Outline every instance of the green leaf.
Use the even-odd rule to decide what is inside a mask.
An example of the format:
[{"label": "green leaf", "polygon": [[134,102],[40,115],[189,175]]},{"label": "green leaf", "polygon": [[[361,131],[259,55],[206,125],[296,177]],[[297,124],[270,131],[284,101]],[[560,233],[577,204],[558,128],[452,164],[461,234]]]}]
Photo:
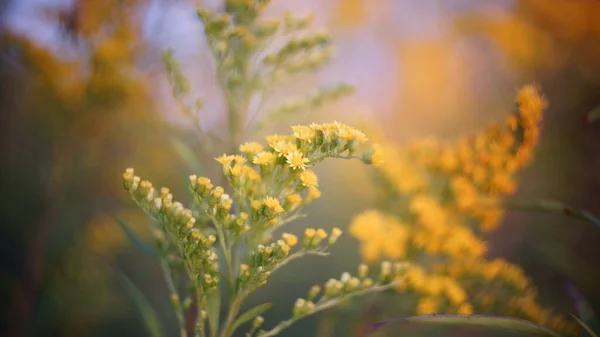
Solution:
[{"label": "green leaf", "polygon": [[264,303],[259,305],[258,305],[240,315],[234,323],[232,327],[232,333],[236,331],[239,326],[247,322],[260,315],[268,310],[272,307],[272,303]]},{"label": "green leaf", "polygon": [[585,323],[576,316],[574,315],[572,315],[573,317],[584,330],[588,333],[590,337],[598,337],[598,335]]},{"label": "green leaf", "polygon": [[130,295],[136,306],[139,310],[142,319],[147,329],[150,336],[155,337],[159,337],[164,336],[163,329],[157,314],[144,295],[134,283],[120,270],[116,269],[116,273],[124,284],[128,294]]},{"label": "green leaf", "polygon": [[207,296],[207,301],[208,309],[207,307],[208,320],[210,328],[210,336],[213,337],[217,336],[217,334],[219,327],[219,321],[221,301],[221,295],[220,290],[216,288],[210,292]]},{"label": "green leaf", "polygon": [[[424,328],[438,328],[435,332],[436,336],[444,335],[449,336],[453,331],[456,335],[501,336],[508,336],[506,335],[521,336],[560,337],[558,334],[548,329],[528,321],[514,318],[474,315],[424,315],[385,321],[377,323],[371,327],[369,332],[377,331],[379,337],[380,328],[385,327],[384,331],[388,333],[384,336],[404,336],[409,329],[423,333]],[[418,334],[423,336],[435,334]]]},{"label": "green leaf", "polygon": [[137,248],[144,253],[154,258],[158,258],[159,254],[155,248],[148,243],[143,240],[124,222],[117,217],[113,215],[114,220],[117,222],[128,238]]},{"label": "green leaf", "polygon": [[187,166],[188,170],[197,174],[200,174],[202,171],[202,166],[197,156],[193,150],[186,144],[180,140],[176,138],[172,138],[171,142],[175,151],[182,159]]},{"label": "green leaf", "polygon": [[565,215],[587,221],[600,228],[600,219],[599,219],[591,213],[584,210],[579,210],[557,201],[540,199],[538,200],[525,200],[509,199],[504,201],[505,206],[512,209],[518,209],[530,211],[557,213],[562,213]]}]

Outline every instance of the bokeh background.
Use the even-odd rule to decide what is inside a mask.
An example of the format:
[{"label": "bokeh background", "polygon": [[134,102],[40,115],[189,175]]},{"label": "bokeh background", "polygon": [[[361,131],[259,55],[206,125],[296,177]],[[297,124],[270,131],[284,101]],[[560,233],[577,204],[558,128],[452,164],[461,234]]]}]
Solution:
[{"label": "bokeh background", "polygon": [[[226,120],[199,20],[195,16],[195,0],[0,0],[1,37],[0,44],[1,169],[0,289],[9,329],[5,336],[143,336],[147,334],[133,301],[115,273],[118,267],[140,287],[160,316],[167,335],[176,335],[175,320],[158,267],[129,242],[111,215],[122,217],[141,237],[147,237],[146,220],[122,190],[120,172],[131,165],[157,185],[170,186],[176,195],[185,196],[187,176],[194,171],[194,158],[202,163],[210,177],[219,171],[212,158],[227,149],[215,145],[213,153],[199,153],[197,132],[173,100],[161,59],[161,52],[171,47],[191,81],[194,94],[206,100],[199,124],[214,134],[226,134]],[[276,16],[287,10],[315,13],[317,26],[327,27],[333,35],[339,54],[323,71],[300,78],[284,91],[301,92],[320,84],[347,82],[358,85],[357,94],[340,102],[268,128],[282,131],[290,124],[336,120],[358,125],[374,121],[391,141],[401,146],[412,140],[431,136],[448,140],[478,130],[510,111],[516,87],[532,82],[539,83],[550,104],[544,119],[540,146],[532,164],[520,175],[518,198],[553,198],[600,215],[600,123],[589,122],[585,117],[600,106],[600,0],[299,0],[273,1],[269,14]],[[600,230],[589,224],[555,214],[508,212],[503,224],[490,240],[491,254],[522,265],[539,286],[543,304],[568,305],[567,286],[572,283],[600,313]],[[366,170],[360,163],[327,163],[319,169],[324,197],[307,209],[311,216],[291,225],[290,232],[300,233],[306,226],[346,227],[353,215],[371,206],[372,191]],[[247,306],[266,300],[274,303],[276,309],[265,316],[269,327],[288,316],[294,300],[313,284],[355,268],[359,258],[355,239],[344,236],[328,258],[307,258],[292,265],[251,298]],[[315,330],[316,320],[311,318],[286,332],[284,336],[306,336]]]}]

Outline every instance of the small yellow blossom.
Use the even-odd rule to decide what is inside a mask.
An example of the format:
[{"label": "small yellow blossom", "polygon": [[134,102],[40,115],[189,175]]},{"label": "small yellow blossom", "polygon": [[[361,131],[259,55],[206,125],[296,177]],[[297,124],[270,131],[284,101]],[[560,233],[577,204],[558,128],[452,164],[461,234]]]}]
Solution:
[{"label": "small yellow blossom", "polygon": [[304,141],[310,144],[311,143],[313,142],[315,135],[315,131],[311,128],[307,126],[302,126],[298,125],[296,126],[292,126],[293,133],[296,138],[300,140]]},{"label": "small yellow blossom", "polygon": [[269,144],[272,149],[277,153],[277,157],[287,157],[287,155],[293,152],[298,150],[298,148],[295,143],[285,142],[281,141],[276,143],[271,143]]},{"label": "small yellow blossom", "polygon": [[321,197],[321,193],[319,189],[315,187],[309,187],[308,192],[308,197],[311,199],[317,199]]},{"label": "small yellow blossom", "polygon": [[288,246],[292,247],[296,245],[298,243],[298,239],[295,235],[287,233],[283,233],[282,236],[282,238]]},{"label": "small yellow blossom", "polygon": [[268,209],[278,214],[282,213],[284,210],[279,201],[277,198],[269,197],[265,197],[262,202],[263,205]]},{"label": "small yellow blossom", "polygon": [[267,151],[261,151],[255,154],[252,162],[257,165],[259,165],[264,166],[269,165],[275,162],[276,156],[274,153]]},{"label": "small yellow blossom", "polygon": [[239,147],[240,152],[249,153],[256,153],[262,150],[264,146],[259,143],[255,142],[248,142],[243,144]]},{"label": "small yellow blossom", "polygon": [[305,170],[306,168],[306,164],[309,163],[309,159],[304,157],[303,156],[302,152],[296,150],[292,152],[291,152],[286,155],[286,160],[289,165],[292,169],[298,169]]},{"label": "small yellow blossom", "polygon": [[311,170],[305,170],[300,174],[300,178],[303,186],[310,187],[317,187],[318,185],[318,178],[315,172]]},{"label": "small yellow blossom", "polygon": [[219,157],[215,158],[218,162],[225,166],[231,164],[235,158],[235,156],[231,155],[224,154]]}]

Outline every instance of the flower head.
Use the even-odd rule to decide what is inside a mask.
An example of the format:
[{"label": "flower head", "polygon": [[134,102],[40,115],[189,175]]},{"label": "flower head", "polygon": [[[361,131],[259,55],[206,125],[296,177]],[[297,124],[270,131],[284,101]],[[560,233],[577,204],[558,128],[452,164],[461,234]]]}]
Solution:
[{"label": "flower head", "polygon": [[255,154],[252,162],[257,165],[266,166],[271,164],[275,162],[276,156],[274,153],[267,151],[261,151]]},{"label": "flower head", "polygon": [[298,150],[294,150],[294,151],[287,154],[286,157],[286,161],[288,164],[292,169],[298,169],[305,170],[306,168],[306,164],[309,163],[309,159],[304,157],[302,153]]},{"label": "flower head", "polygon": [[248,142],[241,145],[240,146],[240,152],[249,153],[255,153],[260,151],[263,149],[263,145],[259,144],[261,143],[253,142]]},{"label": "flower head", "polygon": [[308,187],[317,187],[318,185],[318,178],[314,171],[310,170],[305,170],[300,174],[300,178],[303,186]]}]

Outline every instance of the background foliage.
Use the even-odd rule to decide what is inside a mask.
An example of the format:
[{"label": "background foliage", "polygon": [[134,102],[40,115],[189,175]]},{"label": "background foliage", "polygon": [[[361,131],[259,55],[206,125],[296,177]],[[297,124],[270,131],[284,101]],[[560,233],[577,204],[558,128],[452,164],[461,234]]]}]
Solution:
[{"label": "background foliage", "polygon": [[[200,119],[202,127],[217,136],[227,134],[222,99],[216,95],[216,83],[209,70],[205,41],[191,1],[144,0],[4,1],[1,7],[2,25],[0,75],[2,115],[1,151],[2,275],[3,304],[10,314],[9,335],[147,335],[136,308],[114,266],[124,270],[150,299],[168,333],[177,328],[157,268],[131,245],[110,214],[126,220],[141,237],[145,237],[143,216],[129,203],[118,181],[122,169],[132,164],[152,180],[180,194],[185,191],[185,180],[196,160],[206,165],[207,175],[220,169],[211,159],[225,150],[214,146],[211,153],[197,153],[199,138],[173,99],[160,58],[163,50],[172,47],[179,56],[194,93],[207,99]],[[310,88],[334,78],[348,79],[359,85],[356,95],[328,109],[317,109],[285,123],[374,120],[397,146],[431,135],[447,141],[480,129],[503,115],[512,100],[515,88],[527,82],[538,82],[550,104],[543,121],[539,148],[531,166],[520,174],[517,196],[553,198],[598,214],[600,209],[600,123],[590,123],[585,117],[600,104],[600,22],[596,19],[600,4],[593,0],[560,1],[556,0],[474,1],[314,0],[304,2],[280,1],[270,11],[315,11],[317,22],[330,27],[339,47],[337,59],[321,73],[304,77],[280,92]],[[522,265],[538,286],[545,304],[568,307],[573,300],[565,289],[572,283],[599,313],[600,234],[592,224],[554,215],[510,211],[492,239],[491,254]],[[307,226],[325,227],[347,226],[355,212],[371,208],[372,190],[366,172],[354,163],[341,176],[337,165],[326,163],[320,175],[323,194],[320,205],[311,206],[312,222],[301,221],[292,228],[298,234]],[[256,296],[272,301],[276,308],[287,308],[311,284],[353,267],[359,257],[357,243],[347,236],[333,250],[331,258],[303,260],[272,284],[269,293],[260,291]],[[264,318],[276,322],[290,315],[276,310]],[[298,326],[313,330],[317,321],[309,320]],[[289,330],[288,336],[303,335],[301,328]],[[277,131],[281,125],[267,125],[266,130]]]}]

